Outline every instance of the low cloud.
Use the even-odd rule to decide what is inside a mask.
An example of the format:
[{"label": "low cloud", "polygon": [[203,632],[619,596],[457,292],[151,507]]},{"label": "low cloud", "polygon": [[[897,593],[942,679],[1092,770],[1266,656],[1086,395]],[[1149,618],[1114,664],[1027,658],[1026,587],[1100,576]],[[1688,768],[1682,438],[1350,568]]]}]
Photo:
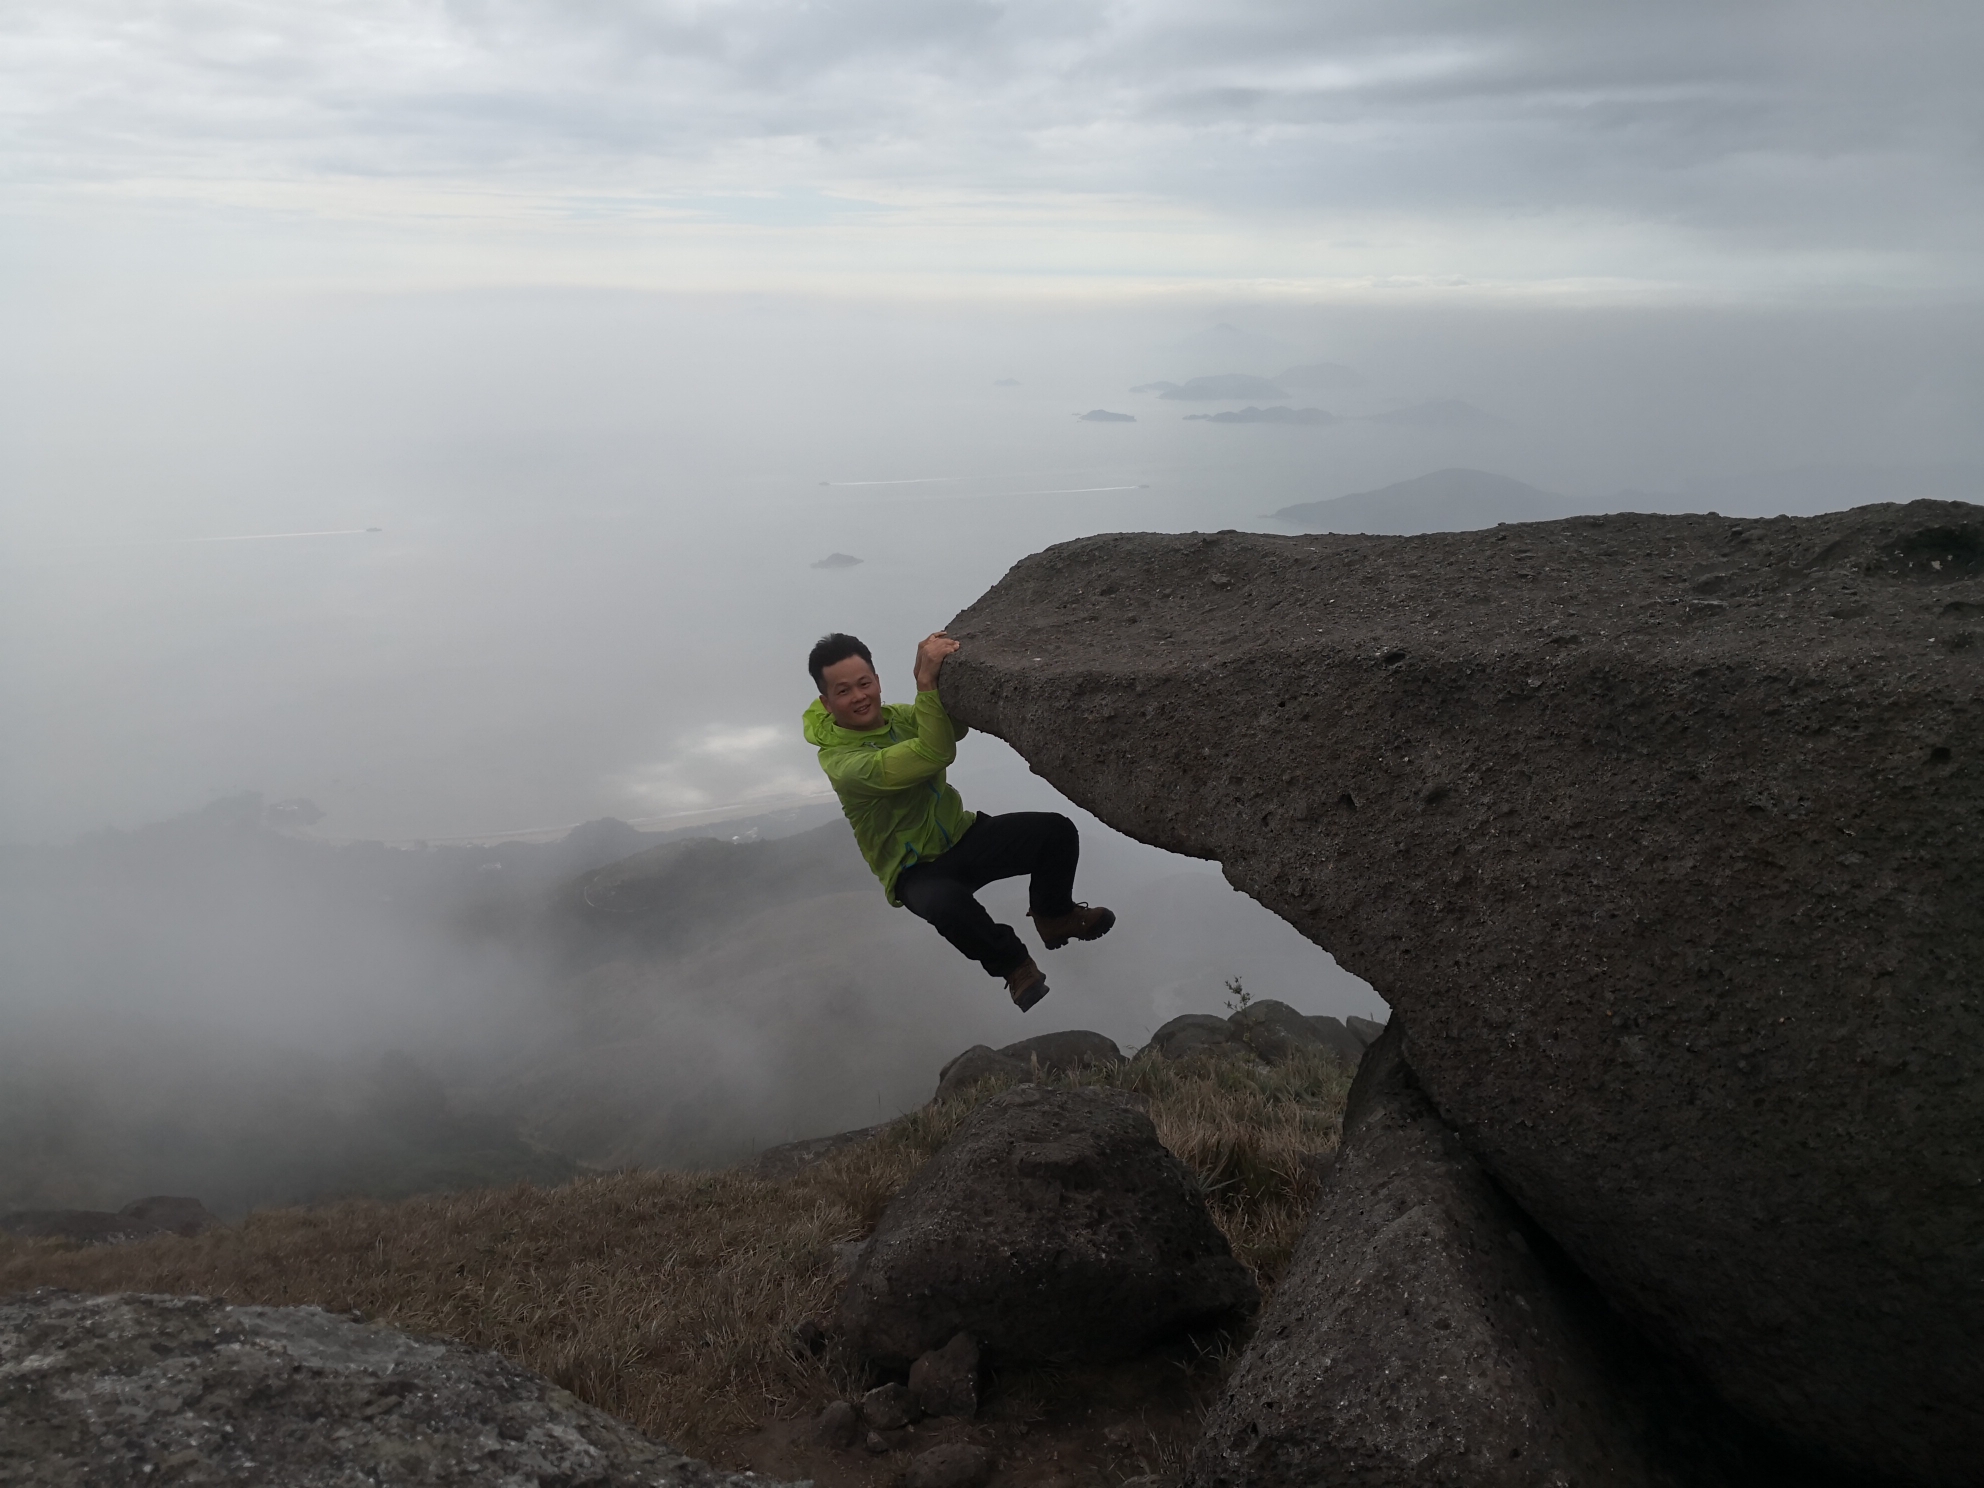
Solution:
[{"label": "low cloud", "polygon": [[1324,7],[954,3],[908,6],[876,0],[574,7],[533,0],[286,7],[241,0],[188,9],[102,0],[0,17],[0,84],[15,125],[3,169],[48,212],[102,210],[106,194],[327,218],[369,216],[416,240],[461,215],[569,235],[662,233],[671,243],[720,230],[704,269],[796,242],[835,272],[859,272],[863,246],[909,239],[910,257],[1033,270],[1062,262],[1104,224],[1135,232],[1115,242],[1109,272],[1128,276],[1221,263],[1239,275],[1286,257],[1283,273],[1497,279],[1728,282],[1738,263],[1795,264],[1804,277],[1975,287],[1981,96],[1969,75],[1984,17],[1955,1],[1910,7],[1906,26],[1881,9],[1849,4],[1627,7],[1332,4]]},{"label": "low cloud", "polygon": [[735,806],[752,807],[824,797],[827,790],[795,721],[791,724],[717,725],[679,739],[667,755],[637,767],[613,783],[613,788],[626,803],[625,815],[635,820]]}]

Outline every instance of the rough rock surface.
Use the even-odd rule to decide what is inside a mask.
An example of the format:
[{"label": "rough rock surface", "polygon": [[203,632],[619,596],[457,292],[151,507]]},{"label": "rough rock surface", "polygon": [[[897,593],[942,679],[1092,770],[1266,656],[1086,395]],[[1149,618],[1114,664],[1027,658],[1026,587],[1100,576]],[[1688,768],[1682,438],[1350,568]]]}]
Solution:
[{"label": "rough rock surface", "polygon": [[899,1430],[920,1418],[921,1412],[909,1387],[896,1381],[872,1388],[862,1396],[859,1407],[863,1423],[879,1432]]},{"label": "rough rock surface", "polygon": [[1066,1030],[1033,1036],[997,1050],[1000,1055],[1029,1065],[1037,1062],[1043,1070],[1062,1071],[1121,1061],[1123,1055],[1118,1045],[1104,1035],[1088,1030]]},{"label": "rough rock surface", "polygon": [[1298,1252],[1206,1425],[1189,1477],[1194,1488],[1286,1488],[1323,1482],[1334,1488],[1393,1488],[1400,1484],[1465,1484],[1469,1488],[1516,1488],[1559,1483],[1641,1488],[1756,1488],[1765,1483],[1811,1483],[1760,1464],[1703,1400],[1676,1400],[1643,1346],[1502,1194],[1414,1086],[1395,1032],[1373,1047],[1361,1067],[1346,1111],[1343,1143]]},{"label": "rough rock surface", "polygon": [[1341,1020],[1325,1015],[1304,1015],[1286,1003],[1273,999],[1258,999],[1231,1015],[1229,1022],[1237,1038],[1269,1065],[1280,1063],[1305,1049],[1326,1048],[1353,1071],[1361,1059],[1364,1044],[1351,1035]]},{"label": "rough rock surface", "polygon": [[816,1444],[836,1450],[847,1450],[861,1437],[863,1428],[859,1412],[852,1402],[838,1400],[829,1403],[815,1420],[812,1431],[812,1439]]},{"label": "rough rock surface", "polygon": [[1016,1082],[1033,1079],[1036,1067],[1043,1072],[1063,1072],[1122,1060],[1122,1049],[1104,1035],[1086,1030],[1067,1030],[1038,1035],[995,1050],[985,1045],[975,1045],[950,1060],[939,1072],[939,1083],[934,1099],[947,1099],[981,1080],[994,1077]]},{"label": "rough rock surface", "polygon": [[1251,1053],[1240,1041],[1228,1020],[1210,1014],[1183,1014],[1169,1020],[1153,1033],[1148,1046],[1166,1058],[1184,1058],[1192,1055],[1215,1052]]},{"label": "rough rock surface", "polygon": [[906,1369],[920,1356],[969,1331],[991,1362],[1103,1360],[1128,1356],[1164,1336],[1249,1313],[1259,1304],[1255,1285],[1214,1224],[1191,1174],[1162,1145],[1138,1102],[1117,1092],[1023,1085],[998,1095],[967,1118],[949,1144],[923,1167],[889,1206],[857,1261],[838,1308],[839,1327],[856,1352],[890,1369]]},{"label": "rough rock surface", "polygon": [[932,1100],[944,1100],[960,1094],[969,1087],[983,1080],[997,1078],[1017,1082],[1031,1079],[1031,1067],[981,1044],[972,1046],[945,1064],[939,1072],[939,1082]]},{"label": "rough rock surface", "polygon": [[1226,1053],[1252,1057],[1273,1066],[1300,1052],[1325,1047],[1353,1071],[1361,1058],[1365,1042],[1352,1034],[1340,1019],[1323,1015],[1305,1015],[1280,1000],[1260,999],[1224,1019],[1204,1014],[1184,1014],[1167,1021],[1152,1034],[1149,1047],[1161,1056],[1175,1059],[1211,1053]]},{"label": "rough rock surface", "polygon": [[163,1234],[196,1235],[222,1222],[195,1197],[151,1196],[134,1201],[116,1212],[83,1210],[19,1210],[0,1216],[0,1231],[24,1238],[62,1238],[84,1245],[121,1243]]},{"label": "rough rock surface", "polygon": [[670,1488],[771,1488],[769,1479],[723,1473],[641,1435],[527,1370],[489,1354],[306,1308],[230,1307],[207,1299],[126,1294],[96,1297],[44,1292],[0,1302],[0,1482],[34,1488],[185,1483],[341,1488],[358,1483],[398,1485],[666,1485]]},{"label": "rough rock surface", "polygon": [[941,683],[953,715],[1005,739],[1070,798],[1141,841],[1222,862],[1227,876],[1374,984],[1404,1020],[1408,1062],[1467,1145],[1617,1303],[1752,1415],[1866,1468],[1948,1485],[1971,1481],[1984,1453],[1984,1014],[1984,646],[1984,508],[1924,501],[1805,519],[1615,516],[1413,538],[1115,535],[1062,544],[1026,560],[949,627],[963,642]]},{"label": "rough rock surface", "polygon": [[973,1418],[978,1411],[981,1355],[976,1343],[968,1333],[959,1333],[942,1348],[925,1353],[910,1367],[908,1387],[918,1409],[925,1415]]},{"label": "rough rock surface", "polygon": [[1360,1063],[1368,1041],[1351,1032],[1344,1020],[1324,1015],[1306,1015],[1305,1020],[1318,1036],[1321,1043],[1330,1049],[1348,1067],[1354,1071]]}]

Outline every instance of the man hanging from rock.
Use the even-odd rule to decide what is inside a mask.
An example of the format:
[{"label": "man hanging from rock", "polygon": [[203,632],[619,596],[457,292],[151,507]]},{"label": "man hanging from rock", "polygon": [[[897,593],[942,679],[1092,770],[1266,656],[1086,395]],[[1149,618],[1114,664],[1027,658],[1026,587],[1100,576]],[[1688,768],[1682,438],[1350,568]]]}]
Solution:
[{"label": "man hanging from rock", "polygon": [[803,727],[855,833],[858,845],[891,901],[932,924],[953,946],[1004,982],[1022,1013],[1037,1004],[1049,991],[1044,975],[1012,927],[995,923],[973,895],[989,881],[1030,874],[1030,916],[1046,950],[1058,949],[1072,940],[1096,940],[1115,924],[1112,911],[1076,903],[1072,895],[1079,853],[1078,829],[1066,816],[1045,811],[994,815],[967,811],[945,776],[965,727],[951,720],[937,691],[940,669],[960,643],[939,631],[920,642],[915,663],[915,704],[884,704],[870,650],[854,636],[829,633],[812,648],[807,665],[820,695],[805,710]]}]

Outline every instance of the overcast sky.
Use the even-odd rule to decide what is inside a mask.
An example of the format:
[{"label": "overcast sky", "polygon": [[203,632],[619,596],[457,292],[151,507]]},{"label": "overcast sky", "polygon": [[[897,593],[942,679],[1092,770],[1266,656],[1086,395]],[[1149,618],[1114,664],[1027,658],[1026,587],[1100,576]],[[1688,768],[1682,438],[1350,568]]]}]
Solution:
[{"label": "overcast sky", "polygon": [[37,281],[252,279],[375,287],[535,283],[869,290],[1218,288],[1297,295],[1552,296],[1631,301],[1853,296],[1973,299],[1980,286],[1984,6],[1950,3],[1400,3],[1396,0],[1141,0],[333,0],[17,0],[0,6],[0,101],[9,278]]}]

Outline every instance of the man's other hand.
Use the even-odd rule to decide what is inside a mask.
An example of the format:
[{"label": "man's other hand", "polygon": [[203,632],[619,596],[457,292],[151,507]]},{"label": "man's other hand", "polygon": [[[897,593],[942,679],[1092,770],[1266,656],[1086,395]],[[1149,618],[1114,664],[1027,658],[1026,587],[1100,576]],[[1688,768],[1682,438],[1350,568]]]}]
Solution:
[{"label": "man's other hand", "polygon": [[927,637],[919,644],[915,665],[915,684],[919,692],[936,688],[944,659],[959,649],[959,642],[940,631]]}]

